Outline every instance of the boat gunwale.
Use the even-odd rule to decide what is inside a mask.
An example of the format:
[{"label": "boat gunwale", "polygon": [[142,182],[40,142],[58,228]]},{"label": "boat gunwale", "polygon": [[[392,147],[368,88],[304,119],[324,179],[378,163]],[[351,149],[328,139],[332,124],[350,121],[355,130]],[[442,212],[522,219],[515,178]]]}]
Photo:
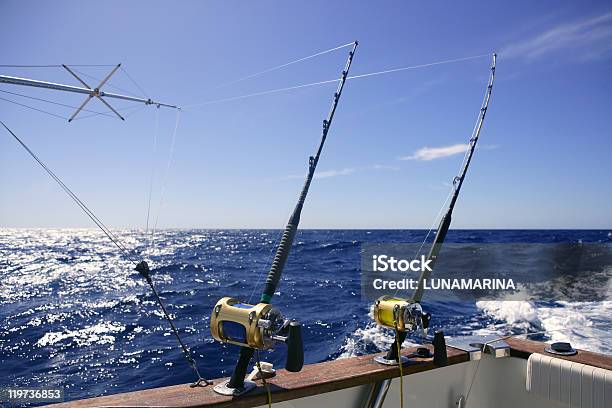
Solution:
[{"label": "boat gunwale", "polygon": [[[384,353],[378,353],[306,365],[301,373],[290,373],[283,369],[277,371],[277,375],[267,380],[271,390],[274,403],[302,398],[374,383],[388,379],[400,377],[399,367],[393,366],[384,366],[374,362],[373,357]],[[209,407],[219,408],[230,407],[241,408],[262,406],[267,404],[267,393],[258,380],[258,387],[249,394],[236,398],[217,394],[212,390],[212,386],[192,388],[187,384],[155,388],[67,402],[50,406],[58,408],[102,407],[183,407],[198,408]],[[515,338],[506,339],[511,349],[511,357],[526,359],[533,353],[545,354],[546,343]],[[605,369],[612,370],[612,356],[582,350],[578,350],[578,354],[571,356],[554,356],[563,359]],[[414,363],[404,366],[404,376],[426,371],[443,368],[435,366],[431,359],[414,358]],[[461,364],[470,360],[467,352],[447,346],[448,365]],[[405,355],[415,352],[416,348],[407,348],[401,352]],[[213,380],[215,384],[222,382],[225,378]]]}]

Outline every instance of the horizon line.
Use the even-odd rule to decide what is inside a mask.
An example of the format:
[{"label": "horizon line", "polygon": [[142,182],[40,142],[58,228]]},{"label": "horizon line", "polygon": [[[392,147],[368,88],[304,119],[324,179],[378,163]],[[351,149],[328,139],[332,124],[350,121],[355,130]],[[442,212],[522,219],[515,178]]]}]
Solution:
[{"label": "horizon line", "polygon": [[[475,228],[463,227],[451,228],[451,230],[476,231],[493,231],[498,230],[513,231],[526,231],[530,230],[551,231],[605,231],[607,230],[612,231],[612,227],[605,228],[597,227],[599,228],[587,227],[582,228],[574,227],[479,227]],[[401,228],[381,227],[367,228],[361,227],[339,228],[299,228],[298,231],[302,230],[319,231],[396,231],[429,231],[429,228],[424,228],[407,227]],[[204,230],[283,230],[285,227],[165,227],[163,228],[158,228],[157,231],[166,231],[173,230],[177,231]],[[54,229],[61,230],[99,230],[99,228],[93,227],[52,227],[38,226],[34,227],[22,226],[17,227],[5,226],[0,226],[0,230],[9,229],[31,229],[50,230]],[[116,230],[133,231],[140,231],[144,232],[144,228],[120,227],[111,227]],[[432,228],[431,231],[436,231],[438,228]]]}]

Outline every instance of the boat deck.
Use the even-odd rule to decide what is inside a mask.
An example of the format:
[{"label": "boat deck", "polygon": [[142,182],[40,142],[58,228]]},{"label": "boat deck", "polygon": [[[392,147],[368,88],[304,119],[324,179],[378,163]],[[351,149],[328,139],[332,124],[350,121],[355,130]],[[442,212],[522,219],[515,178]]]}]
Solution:
[{"label": "boat deck", "polygon": [[[382,381],[400,376],[399,368],[381,365],[373,361],[374,354],[307,365],[298,373],[291,373],[282,369],[277,371],[276,376],[267,380],[271,390],[273,403],[306,397]],[[267,404],[267,396],[261,381],[257,381],[258,387],[249,394],[236,398],[216,394],[211,386],[192,388],[187,384],[171,386],[68,402],[52,406],[59,408],[96,407],[213,407],[217,408],[228,407],[255,407]],[[510,338],[506,340],[511,347],[511,357],[526,358],[533,353],[544,353],[545,343]],[[606,369],[612,370],[612,357],[580,350],[578,355],[560,358]],[[412,363],[404,366],[404,376],[425,371],[437,369],[431,359],[411,358]],[[460,364],[469,361],[468,353],[451,347],[447,347],[448,365]],[[415,352],[414,348],[403,349],[403,355]],[[221,382],[225,379],[216,379],[214,384]]]}]

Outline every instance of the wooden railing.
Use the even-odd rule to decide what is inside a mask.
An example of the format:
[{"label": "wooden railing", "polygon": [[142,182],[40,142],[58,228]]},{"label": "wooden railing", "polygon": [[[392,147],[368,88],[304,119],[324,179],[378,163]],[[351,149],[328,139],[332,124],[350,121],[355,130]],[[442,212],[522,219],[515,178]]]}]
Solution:
[{"label": "wooden railing", "polygon": [[[276,376],[267,380],[271,388],[273,401],[278,402],[296,399],[378,382],[387,379],[399,377],[398,367],[383,366],[373,361],[374,354],[356,357],[306,365],[300,373],[292,373],[279,369]],[[262,406],[267,404],[266,393],[259,380],[259,386],[249,394],[236,398],[222,396],[213,392],[212,386],[191,388],[186,384],[151,389],[69,402],[52,406],[57,408],[98,407],[210,407],[219,408],[226,407],[241,408]],[[512,338],[507,340],[511,348],[511,357],[526,358],[533,353],[544,353],[545,343]],[[568,357],[558,357],[568,360],[612,370],[612,356],[582,351],[576,355]],[[415,358],[413,363],[404,366],[404,375],[409,375],[429,370],[442,369],[435,366],[431,360]],[[448,365],[460,364],[468,361],[468,353],[447,346]],[[412,348],[404,349],[402,354],[410,354],[416,350]],[[224,380],[218,379],[215,384]]]}]

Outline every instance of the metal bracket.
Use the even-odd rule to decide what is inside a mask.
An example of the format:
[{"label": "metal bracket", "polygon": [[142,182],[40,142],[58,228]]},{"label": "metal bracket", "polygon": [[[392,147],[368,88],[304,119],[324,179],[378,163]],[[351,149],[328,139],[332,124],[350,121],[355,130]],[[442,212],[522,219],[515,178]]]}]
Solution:
[{"label": "metal bracket", "polygon": [[125,120],[109,103],[102,98],[104,96],[104,92],[101,92],[100,89],[110,78],[119,68],[122,64],[119,64],[113,68],[113,69],[101,82],[97,87],[93,89],[82,79],[72,70],[64,64],[62,66],[83,85],[88,89],[92,91],[85,100],[73,114],[69,119],[68,122],[71,122],[90,101],[95,97],[99,99],[103,103],[114,113],[122,120]]},{"label": "metal bracket", "polygon": [[[378,356],[374,357],[374,361],[375,361],[381,364],[389,366],[399,366],[398,362],[394,359],[388,359],[383,355]],[[404,356],[400,356],[400,358],[402,365],[407,364],[405,363],[409,362],[409,358],[408,358]]]},{"label": "metal bracket", "polygon": [[457,337],[449,339],[448,346],[464,351],[468,352],[470,361],[481,360],[483,352],[491,355],[496,358],[505,357],[510,356],[510,347],[504,340],[500,340],[498,336],[467,336],[465,337]]},{"label": "metal bracket", "polygon": [[256,388],[256,383],[252,381],[244,381],[244,387],[240,388],[232,388],[228,386],[230,380],[228,379],[217,385],[212,389],[217,393],[221,395],[232,396],[237,397],[247,393]]},{"label": "metal bracket", "polygon": [[568,349],[566,350],[558,350],[554,348],[555,344],[551,345],[550,345],[545,348],[545,352],[552,354],[564,356],[570,356],[575,355],[577,354],[577,350],[573,348],[568,343]]}]

